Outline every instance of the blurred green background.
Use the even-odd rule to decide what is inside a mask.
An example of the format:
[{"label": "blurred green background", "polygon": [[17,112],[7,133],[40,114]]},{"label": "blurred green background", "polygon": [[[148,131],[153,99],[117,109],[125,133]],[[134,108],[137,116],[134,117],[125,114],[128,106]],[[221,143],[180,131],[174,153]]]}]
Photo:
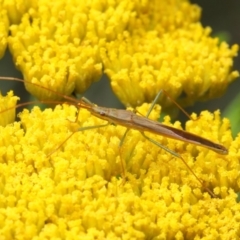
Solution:
[{"label": "blurred green background", "polygon": [[[202,21],[203,26],[209,26],[213,29],[212,36],[218,36],[226,41],[231,45],[236,43],[240,45],[240,1],[206,0],[190,1],[199,5],[202,9]],[[237,78],[233,84],[232,83],[223,97],[206,102],[200,102],[191,107],[190,107],[185,110],[189,113],[195,112],[198,113],[202,110],[206,110],[213,111],[219,108],[225,117],[230,117],[234,137],[240,130],[240,78]],[[120,103],[111,90],[109,82],[106,76],[105,76],[98,82],[93,84],[84,95],[86,97],[93,102],[101,106],[120,108],[124,106]],[[21,98],[21,102],[30,101],[31,98],[24,88],[23,84],[16,82],[12,82],[0,81],[0,85],[1,93],[5,94],[11,89],[13,89],[15,94]],[[5,76],[22,78],[21,73],[15,68],[9,51],[6,51],[5,56],[0,61],[0,76]],[[240,56],[234,59],[235,64],[233,69],[240,71]],[[185,115],[181,115],[177,118],[184,123],[186,119]],[[17,110],[21,112],[21,109]]]}]

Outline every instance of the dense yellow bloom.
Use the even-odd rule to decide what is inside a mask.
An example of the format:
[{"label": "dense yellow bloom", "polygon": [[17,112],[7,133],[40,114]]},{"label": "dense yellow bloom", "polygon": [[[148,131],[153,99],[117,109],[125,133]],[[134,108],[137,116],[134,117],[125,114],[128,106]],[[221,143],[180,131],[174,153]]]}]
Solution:
[{"label": "dense yellow bloom", "polygon": [[[7,13],[6,10],[1,8],[1,9],[0,10],[0,59],[2,58],[5,52],[7,45],[7,40],[8,32],[9,22],[7,17]],[[1,3],[0,2],[0,7],[1,7]]]},{"label": "dense yellow bloom", "polygon": [[0,119],[0,126],[5,126],[10,123],[12,123],[15,119],[15,108],[16,104],[19,99],[18,97],[14,96],[13,95],[13,91],[9,91],[11,92],[8,92],[7,96],[3,97],[1,93],[0,94],[0,110],[1,114]]},{"label": "dense yellow bloom", "polygon": [[[213,114],[204,111],[198,119],[187,123],[187,130],[225,145],[229,149],[229,153],[226,157],[219,155],[207,149],[182,142],[165,138],[152,134],[146,134],[170,149],[179,153],[199,178],[203,179],[207,187],[213,191],[219,197],[214,199],[202,188],[200,184],[181,161],[148,141],[138,131],[130,130],[120,150],[119,144],[125,131],[124,127],[112,125],[85,131],[78,131],[66,142],[62,144],[64,140],[73,132],[83,127],[104,124],[103,120],[94,117],[84,109],[80,109],[77,122],[75,122],[77,110],[74,106],[65,105],[57,106],[54,110],[48,109],[42,112],[36,106],[30,113],[26,110],[20,114],[20,122],[16,122],[0,128],[0,239],[33,239],[53,238],[74,239],[78,238],[91,239],[154,239],[192,239],[196,238],[215,239],[235,239],[239,237],[239,218],[240,206],[236,201],[236,195],[239,191],[240,184],[239,171],[240,140],[239,136],[232,142],[228,119],[221,120],[218,111]],[[127,178],[123,182],[121,167],[121,159],[126,164]],[[145,104],[138,108],[139,112],[146,114],[150,104]],[[157,105],[150,117],[156,120],[160,109]],[[173,127],[180,128],[180,123],[176,122]],[[169,124],[169,118],[165,118],[165,124]]]},{"label": "dense yellow bloom", "polygon": [[[104,64],[105,72],[109,77],[113,90],[120,100],[127,106],[137,106],[144,102],[151,102],[159,91],[162,89],[166,90],[173,98],[178,100],[183,106],[193,105],[198,100],[208,100],[222,95],[228,86],[240,74],[236,71],[232,71],[233,63],[232,57],[237,56],[238,49],[238,45],[233,45],[230,49],[227,43],[219,43],[219,39],[210,37],[211,30],[209,27],[205,28],[198,22],[200,17],[200,9],[196,6],[183,1],[161,1],[161,3],[151,2],[138,12],[134,22],[130,25],[129,29],[120,35],[117,39],[106,44],[106,49],[102,49],[102,57]],[[168,107],[170,102],[161,102],[162,107]],[[145,17],[149,18],[148,22]]]},{"label": "dense yellow bloom", "polygon": [[[177,158],[150,142],[137,131],[130,129],[120,149],[119,147],[126,128],[118,125],[110,125],[100,128],[81,131],[85,127],[102,125],[106,122],[93,116],[85,109],[77,110],[74,106],[64,105],[42,111],[35,107],[30,113],[26,110],[21,113],[19,122],[12,122],[15,114],[2,111],[16,104],[17,98],[10,95],[1,101],[1,125],[12,123],[0,128],[0,239],[77,239],[228,239],[238,239],[240,234],[239,220],[240,205],[236,202],[240,187],[239,164],[240,137],[232,139],[228,119],[222,120],[218,111],[214,113],[203,112],[199,118],[193,115],[194,120],[187,122],[186,127],[188,131],[222,144],[229,149],[229,154],[223,156],[202,147],[148,133],[146,135],[182,156],[183,160]],[[93,82],[101,77],[103,70],[108,74],[113,88],[121,100],[127,105],[138,105],[151,100],[162,87],[174,98],[186,105],[222,94],[230,82],[238,76],[238,72],[231,70],[233,57],[237,54],[238,46],[229,47],[226,43],[219,44],[217,39],[209,38],[210,28],[205,29],[199,24],[200,8],[184,0],[162,1],[129,1],[125,0],[87,1],[70,0],[66,1],[51,1],[41,0],[28,2],[10,1],[5,6],[9,18],[11,34],[9,45],[17,66],[22,72],[26,80],[46,86],[42,89],[37,85],[27,84],[27,88],[39,98],[44,100],[60,98],[57,93],[69,94],[73,91],[83,92]],[[160,107],[156,106],[150,117],[155,120],[159,117]],[[150,104],[144,104],[137,110],[145,115]],[[171,125],[169,117],[165,117],[164,124]],[[176,122],[172,126],[181,129],[180,123]],[[217,197],[213,198],[208,194],[211,190]],[[192,174],[184,163],[188,165],[196,175]],[[196,176],[203,181],[203,185],[197,180]]]},{"label": "dense yellow bloom", "polygon": [[[98,80],[103,75],[103,69],[108,76],[115,93],[126,106],[136,106],[146,102],[151,102],[160,89],[165,89],[175,99],[185,106],[191,105],[198,100],[207,100],[222,95],[230,83],[240,74],[236,71],[231,70],[233,63],[232,58],[237,55],[238,46],[234,44],[231,48],[225,43],[219,43],[217,39],[210,37],[210,28],[204,28],[199,22],[201,11],[199,7],[184,0],[164,1],[122,1],[118,0],[108,1],[51,1],[41,0],[36,3],[29,3],[19,11],[13,11],[21,20],[19,24],[10,26],[11,34],[9,38],[9,46],[17,66],[22,72],[26,80],[37,83],[66,95],[70,94],[74,91],[80,93],[84,92],[93,82]],[[38,91],[31,85],[27,85],[28,90],[39,99],[52,99],[57,98],[55,94]],[[169,107],[169,101],[164,101],[163,107]],[[8,5],[8,10],[13,9]],[[26,13],[22,14],[24,8]]]},{"label": "dense yellow bloom", "polygon": [[33,1],[15,0],[0,0],[0,4],[2,8],[6,10],[9,21],[12,24],[18,24],[21,20],[22,16],[32,7],[36,7],[37,3],[37,1]]},{"label": "dense yellow bloom", "polygon": [[[12,36],[9,39],[9,47],[15,59],[16,65],[22,72],[26,80],[37,83],[66,95],[70,95],[74,91],[82,93],[90,86],[92,82],[97,81],[102,75],[102,63],[99,54],[99,50],[106,40],[115,39],[118,33],[123,31],[126,24],[131,16],[132,3],[128,1],[110,1],[106,7],[104,1],[49,1],[43,0],[38,2],[37,6],[32,8],[23,16],[19,25],[13,25],[10,27]],[[28,85],[27,88],[31,93],[40,99],[52,98],[57,97],[50,94],[46,96],[45,93],[36,92],[34,86]],[[119,27],[117,19],[121,19],[124,15],[124,19]]]}]

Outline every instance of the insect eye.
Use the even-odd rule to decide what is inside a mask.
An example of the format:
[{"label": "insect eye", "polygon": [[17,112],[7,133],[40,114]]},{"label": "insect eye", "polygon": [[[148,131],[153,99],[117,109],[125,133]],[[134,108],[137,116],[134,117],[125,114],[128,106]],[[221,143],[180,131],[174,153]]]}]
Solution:
[{"label": "insect eye", "polygon": [[102,116],[105,116],[105,113],[102,111],[101,111],[98,113]]}]

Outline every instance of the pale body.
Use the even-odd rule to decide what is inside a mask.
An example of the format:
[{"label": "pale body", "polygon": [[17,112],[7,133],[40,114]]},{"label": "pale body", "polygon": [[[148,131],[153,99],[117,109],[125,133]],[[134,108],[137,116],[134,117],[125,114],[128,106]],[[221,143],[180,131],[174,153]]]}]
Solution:
[{"label": "pale body", "polygon": [[133,112],[128,110],[115,109],[111,108],[100,107],[92,104],[80,102],[79,106],[88,110],[93,115],[99,118],[106,120],[110,123],[114,123],[115,124],[120,125],[143,132],[145,131],[182,141],[187,142],[204,147],[223,155],[228,154],[228,150],[223,146],[219,144],[213,142],[209,140],[186,131],[174,128],[152,120],[146,117],[141,116],[137,115]]}]

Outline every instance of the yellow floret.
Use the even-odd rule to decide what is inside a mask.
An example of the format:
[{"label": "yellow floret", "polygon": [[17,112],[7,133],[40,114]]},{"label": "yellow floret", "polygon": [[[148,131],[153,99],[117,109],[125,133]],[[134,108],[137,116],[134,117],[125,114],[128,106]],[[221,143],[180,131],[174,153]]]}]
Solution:
[{"label": "yellow floret", "polygon": [[[95,81],[101,78],[104,69],[110,80],[113,90],[120,100],[127,106],[136,106],[146,102],[151,102],[158,91],[164,89],[183,106],[191,105],[199,100],[207,100],[222,95],[230,83],[240,74],[236,71],[231,70],[233,63],[232,58],[237,55],[238,46],[234,44],[231,48],[225,43],[220,43],[215,39],[209,36],[211,31],[209,27],[203,28],[199,21],[202,12],[198,6],[182,0],[168,1],[142,1],[112,1],[108,2],[100,1],[85,1],[81,2],[74,0],[68,2],[60,1],[50,1],[42,0],[37,3],[26,7],[26,13],[22,16],[20,25],[11,25],[11,37],[9,37],[9,47],[14,57],[16,65],[22,72],[25,79],[41,85],[66,95],[70,95],[73,91],[82,93]],[[56,95],[45,91],[40,91],[31,85],[27,85],[27,89],[40,100],[56,99]],[[161,104],[165,108],[171,105],[168,100]]]},{"label": "yellow floret", "polygon": [[[105,2],[73,1],[63,2],[65,1],[51,2],[43,0],[38,2],[37,6],[30,8],[28,12],[22,17],[20,25],[11,25],[11,37],[9,37],[9,47],[15,59],[16,65],[22,72],[25,79],[26,80],[36,83],[66,95],[70,95],[74,91],[80,93],[84,92],[93,82],[98,80],[102,75],[102,62],[99,55],[99,50],[104,44],[106,40],[115,39],[118,34],[123,31],[132,15],[133,4],[128,1],[118,1],[109,3],[107,7]],[[37,90],[32,85],[27,85],[28,90],[39,99],[54,99],[55,95]],[[124,15],[124,21],[121,20]]]},{"label": "yellow floret", "polygon": [[[130,22],[127,30],[118,36],[118,38],[106,44],[106,48],[102,48],[101,55],[104,65],[105,72],[108,76],[113,90],[124,105],[129,106],[137,106],[145,102],[151,102],[161,89],[165,90],[182,105],[186,106],[194,104],[197,100],[207,100],[222,95],[230,83],[240,75],[237,71],[232,71],[233,62],[232,58],[236,56],[238,51],[238,46],[234,44],[231,48],[225,43],[219,43],[218,39],[210,37],[211,30],[209,27],[205,28],[198,22],[200,18],[200,8],[185,1],[162,1],[160,5],[157,1],[146,1],[138,6],[137,14],[134,20]],[[165,108],[172,104],[168,101],[164,101],[160,104]]]},{"label": "yellow floret", "polygon": [[23,15],[32,7],[36,7],[38,1],[33,1],[15,0],[9,0],[5,1],[2,1],[2,8],[6,10],[10,24],[19,24]]},{"label": "yellow floret", "polygon": [[[48,28],[42,30],[39,20],[35,20],[31,25],[29,21],[29,16],[25,16],[23,19],[22,24],[18,26],[11,26],[13,37],[9,38],[11,51],[16,58],[16,63],[18,67],[23,73],[25,79],[34,83],[37,83],[63,94],[67,95],[71,94],[76,87],[80,91],[85,91],[88,86],[94,81],[98,80],[102,73],[102,67],[98,55],[98,46],[90,45],[86,40],[85,42],[80,39],[75,38],[74,42],[68,41],[63,34],[66,28],[70,27],[71,23],[66,21],[67,26],[57,25],[57,19],[52,18],[52,21],[48,22]],[[31,85],[27,85],[28,90],[39,99],[53,99],[57,96],[53,96],[49,93],[47,96],[45,91],[43,92],[36,89]],[[54,30],[56,32],[55,36],[49,36]],[[22,29],[23,28],[26,33],[21,32],[18,28]],[[44,17],[47,13],[42,13]],[[57,41],[52,38],[56,37]],[[34,39],[38,39],[37,43]]]},{"label": "yellow floret", "polygon": [[[36,107],[29,111],[25,110],[19,114],[20,122],[13,122],[17,98],[10,92],[6,98],[0,97],[0,118],[4,127],[0,127],[0,239],[168,239],[238,239],[240,235],[239,215],[240,207],[237,198],[240,186],[239,163],[240,136],[232,139],[229,120],[221,118],[219,110],[213,113],[205,111],[198,116],[192,114],[192,119],[185,124],[187,131],[225,146],[229,151],[228,155],[220,155],[206,148],[144,131],[147,137],[176,153],[176,156],[149,141],[138,130],[130,129],[123,142],[123,137],[126,130],[125,126],[110,124],[102,128],[106,121],[92,115],[83,106],[78,109],[74,106],[64,104],[42,111]],[[198,23],[200,16],[200,8],[184,0],[162,1],[80,1],[53,1],[39,0],[22,6],[10,4],[14,16],[10,17],[11,21],[18,22],[21,18],[21,24],[11,26],[12,36],[8,39],[18,68],[22,70],[25,79],[37,84],[26,83],[28,89],[42,100],[58,99],[61,94],[70,94],[74,89],[81,92],[101,76],[103,66],[110,79],[113,88],[126,105],[142,105],[136,110],[139,116],[146,115],[151,104],[142,103],[153,99],[161,88],[165,89],[172,97],[184,105],[189,105],[200,99],[208,99],[223,93],[229,83],[238,76],[238,72],[231,70],[233,57],[237,54],[238,46],[234,45],[231,49],[227,45],[209,37],[210,29],[205,29]],[[158,121],[160,113],[160,106],[156,105],[148,118]],[[170,117],[166,116],[163,124],[182,129],[180,122],[171,123]],[[20,8],[27,12],[23,17],[18,14]],[[168,107],[171,102],[167,100],[163,107]],[[133,118],[129,119],[134,127]]]},{"label": "yellow floret", "polygon": [[7,13],[5,9],[1,8],[0,11],[0,59],[2,58],[5,52],[7,45],[7,39],[9,28],[9,22],[7,17]]},{"label": "yellow floret", "polygon": [[[187,130],[194,133],[225,145],[229,150],[229,154],[225,157],[207,149],[146,132],[147,136],[181,155],[186,162],[207,187],[217,195],[216,199],[211,198],[195,177],[188,170],[183,162],[145,139],[138,131],[130,130],[120,149],[118,148],[126,127],[111,125],[105,127],[82,131],[82,127],[102,125],[105,121],[92,116],[84,109],[80,108],[76,122],[77,109],[72,105],[57,106],[54,110],[47,109],[43,112],[36,107],[30,112],[26,110],[20,114],[20,122],[1,128],[0,141],[0,238],[17,239],[38,239],[54,237],[69,239],[84,238],[123,238],[127,239],[178,238],[193,239],[199,236],[215,239],[228,237],[234,239],[239,238],[239,205],[236,201],[236,194],[239,190],[240,184],[238,171],[239,167],[239,137],[232,141],[229,129],[229,122],[220,118],[219,111],[212,114],[208,112],[203,112],[200,117],[187,123]],[[137,109],[139,113],[146,114],[150,104],[145,104]],[[156,107],[150,117],[155,120],[159,114],[160,107]],[[125,163],[126,178],[123,180],[121,161]],[[167,117],[164,124],[171,125]],[[176,122],[174,126],[181,129],[180,124]],[[73,133],[72,137],[65,142],[63,141]]]},{"label": "yellow floret", "polygon": [[[126,32],[121,35],[118,39],[107,44],[106,50],[101,51],[106,73],[109,77],[113,91],[124,104],[128,106],[136,106],[144,102],[151,102],[159,91],[163,89],[167,91],[171,97],[179,101],[179,103],[185,106],[191,105],[198,100],[207,100],[222,95],[228,86],[239,74],[237,71],[231,71],[233,64],[232,58],[237,55],[238,46],[234,44],[230,50],[226,43],[219,44],[217,39],[209,38],[210,29],[205,29],[199,24],[193,24],[185,29],[177,29],[173,32],[167,32],[161,36],[155,31],[146,32],[142,38],[138,33],[130,35]],[[170,103],[169,101],[161,101],[162,107],[168,107]]]},{"label": "yellow floret", "polygon": [[7,95],[7,96],[4,97],[0,92],[0,115],[1,113],[0,120],[0,126],[5,126],[10,123],[14,122],[15,118],[15,114],[16,110],[15,108],[16,104],[19,99],[20,98],[13,95],[13,91],[9,91]]}]

